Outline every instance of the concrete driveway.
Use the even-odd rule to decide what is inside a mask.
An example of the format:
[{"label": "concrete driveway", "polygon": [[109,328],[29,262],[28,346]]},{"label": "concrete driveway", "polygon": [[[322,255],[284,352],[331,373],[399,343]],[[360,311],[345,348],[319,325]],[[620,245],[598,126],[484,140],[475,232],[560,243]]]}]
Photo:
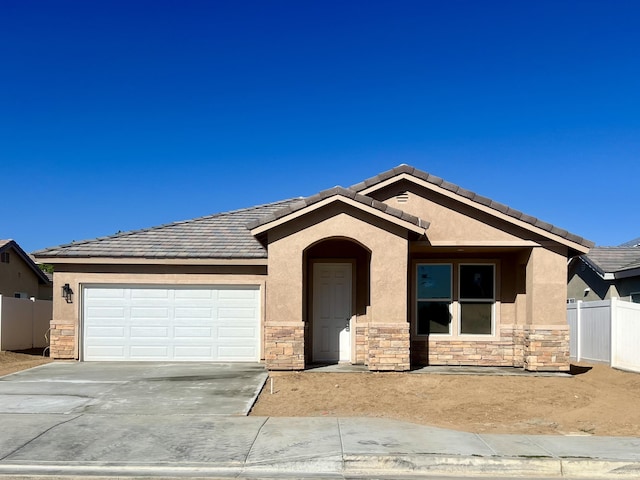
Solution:
[{"label": "concrete driveway", "polygon": [[242,364],[56,363],[0,378],[0,477],[56,476],[60,478],[115,477],[185,477],[304,478],[326,474],[327,478],[373,478],[424,475],[504,476],[571,477],[571,472],[601,478],[640,478],[640,439],[633,438],[502,435],[479,435],[378,418],[275,418],[244,416],[267,375],[263,366]]},{"label": "concrete driveway", "polygon": [[78,413],[101,414],[171,415],[180,414],[209,415],[247,415],[268,376],[264,366],[256,364],[113,362],[56,362],[0,378],[0,414],[69,414]]}]

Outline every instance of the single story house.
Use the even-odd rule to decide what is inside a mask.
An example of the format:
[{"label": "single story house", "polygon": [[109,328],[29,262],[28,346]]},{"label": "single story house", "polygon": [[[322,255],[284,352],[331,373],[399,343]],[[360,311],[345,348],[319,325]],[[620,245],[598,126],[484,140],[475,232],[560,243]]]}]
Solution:
[{"label": "single story house", "polygon": [[640,304],[640,239],[635,239],[616,247],[594,247],[586,254],[571,259],[568,271],[568,286],[567,293],[569,302],[606,300],[615,297]]},{"label": "single story house", "polygon": [[588,252],[592,242],[405,164],[349,188],[335,187],[306,198],[298,198],[41,250],[34,256],[55,266],[55,289],[66,288],[65,299],[56,293],[51,335],[51,355],[56,358],[88,360],[195,361],[263,361],[272,370],[300,370],[311,364],[347,362],[367,365],[370,370],[404,371],[419,365],[474,365],[523,367],[529,370],[565,371],[569,369],[569,333],[566,319],[567,259]]}]

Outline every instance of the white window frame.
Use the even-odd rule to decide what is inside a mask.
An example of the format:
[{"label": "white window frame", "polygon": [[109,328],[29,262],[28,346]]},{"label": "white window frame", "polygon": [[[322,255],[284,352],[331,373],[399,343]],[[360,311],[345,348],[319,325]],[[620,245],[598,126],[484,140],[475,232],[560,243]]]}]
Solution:
[{"label": "white window frame", "polygon": [[[497,340],[499,328],[500,304],[499,272],[501,263],[499,259],[446,259],[431,261],[424,259],[416,259],[414,263],[414,278],[416,283],[413,288],[414,332],[416,338],[425,339],[431,337],[435,337],[439,339],[458,340],[476,340],[480,341]],[[460,267],[464,265],[485,265],[493,267],[493,300],[481,299],[482,302],[491,303],[491,334],[461,334],[460,281]],[[451,265],[451,296],[449,309],[451,316],[451,322],[448,334],[442,333],[432,333],[428,334],[418,333],[418,319],[419,309],[418,305],[420,301],[448,301],[444,299],[422,298],[418,296],[418,270],[420,265]],[[469,301],[474,299],[463,299]]]},{"label": "white window frame", "polygon": [[[459,337],[488,337],[495,336],[496,330],[495,312],[496,298],[496,263],[460,262],[458,265],[458,287],[456,299],[457,309],[457,332]],[[491,299],[467,298],[461,299],[461,282],[462,278],[461,271],[463,266],[488,266],[492,267],[492,291],[493,295]],[[485,334],[474,334],[462,333],[462,310],[461,305],[466,302],[473,303],[484,303],[491,304],[491,333]]]}]

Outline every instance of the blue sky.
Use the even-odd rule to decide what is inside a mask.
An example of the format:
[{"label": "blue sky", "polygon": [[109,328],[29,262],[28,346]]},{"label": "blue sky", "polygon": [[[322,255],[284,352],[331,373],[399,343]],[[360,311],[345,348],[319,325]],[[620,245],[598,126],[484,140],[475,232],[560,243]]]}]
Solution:
[{"label": "blue sky", "polygon": [[314,193],[338,184],[346,187],[404,162],[604,245],[615,245],[640,235],[638,181],[640,173],[640,5],[637,1],[296,1],[129,1],[0,0],[0,164],[2,170],[0,238],[14,238],[26,251]]}]

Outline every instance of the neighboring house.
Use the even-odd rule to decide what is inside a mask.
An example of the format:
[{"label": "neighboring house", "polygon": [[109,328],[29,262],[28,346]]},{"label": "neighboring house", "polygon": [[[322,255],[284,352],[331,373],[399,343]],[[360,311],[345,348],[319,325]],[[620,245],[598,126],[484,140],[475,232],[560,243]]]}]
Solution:
[{"label": "neighboring house", "polygon": [[569,333],[566,319],[567,259],[589,252],[590,241],[404,164],[347,189],[336,187],[303,199],[294,199],[46,249],[34,254],[40,260],[54,265],[56,288],[68,284],[69,297],[55,295],[51,337],[52,357],[86,360],[125,360],[264,361],[270,370],[297,370],[313,363],[347,362],[368,365],[370,370],[406,370],[419,365],[475,365],[524,367],[529,370],[569,370]]},{"label": "neighboring house", "polygon": [[569,265],[568,280],[568,302],[583,300],[583,301],[602,300],[617,297],[624,300],[640,303],[640,238],[625,243],[617,247],[593,247],[589,253],[572,259]]},{"label": "neighboring house", "polygon": [[0,240],[0,294],[7,297],[28,298],[33,298],[43,300],[52,300],[52,282],[46,273],[42,271],[30,257],[14,240]]}]

